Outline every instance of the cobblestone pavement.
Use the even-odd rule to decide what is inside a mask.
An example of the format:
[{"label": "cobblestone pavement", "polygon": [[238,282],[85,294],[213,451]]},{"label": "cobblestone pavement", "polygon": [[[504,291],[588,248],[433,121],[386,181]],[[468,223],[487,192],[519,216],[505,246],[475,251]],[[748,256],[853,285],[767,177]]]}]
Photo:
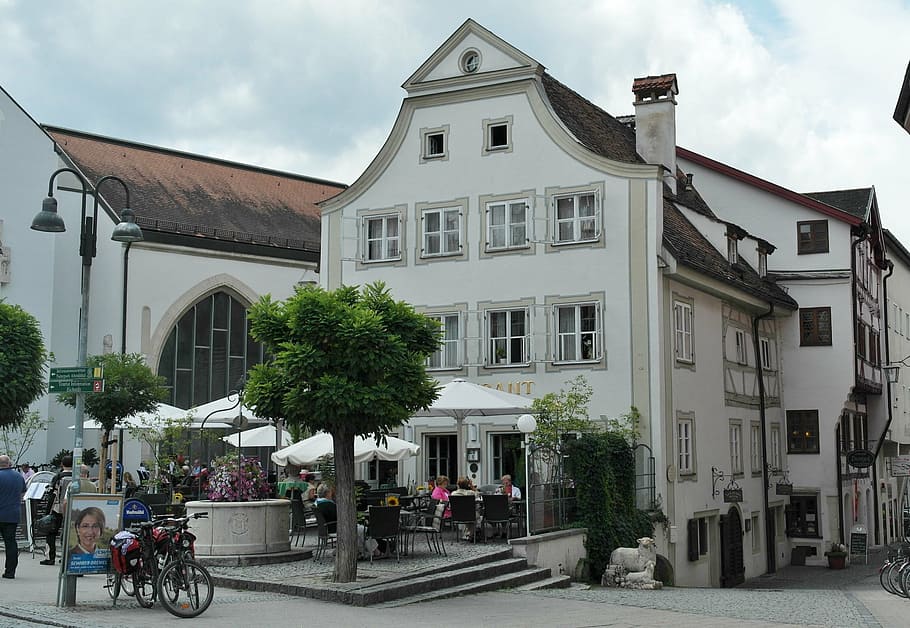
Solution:
[{"label": "cobblestone pavement", "polygon": [[[480,594],[465,598],[428,596],[429,603],[393,608],[357,608],[275,593],[217,588],[212,607],[192,622],[194,628],[242,626],[356,626],[385,627],[425,626],[430,616],[434,626],[526,626],[715,628],[766,628],[797,625],[836,628],[902,628],[910,625],[910,602],[885,593],[879,586],[876,569],[881,557],[872,555],[868,565],[856,564],[845,570],[830,570],[821,566],[785,567],[773,575],[756,578],[735,589],[668,588],[660,591],[627,591],[577,585],[568,589],[530,592],[510,591]],[[56,569],[38,566],[38,561],[24,554],[15,580],[3,580],[0,586],[0,627],[62,626],[85,627],[107,626],[156,627],[176,620],[159,606],[141,610],[132,599],[121,599],[114,608],[104,589],[102,576],[87,576],[78,580],[76,607],[56,608]],[[419,550],[399,563],[392,559],[359,562],[359,577],[363,583],[480,555],[506,547],[453,543],[447,546],[449,558],[441,558]],[[287,563],[248,567],[211,567],[213,574],[258,581],[328,583],[333,563],[303,560]]]}]

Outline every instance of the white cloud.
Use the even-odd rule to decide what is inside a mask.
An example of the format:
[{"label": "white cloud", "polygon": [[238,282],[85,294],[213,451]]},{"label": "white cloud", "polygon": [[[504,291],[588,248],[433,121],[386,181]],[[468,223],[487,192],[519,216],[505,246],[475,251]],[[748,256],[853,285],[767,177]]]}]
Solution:
[{"label": "white cloud", "polygon": [[910,219],[901,212],[903,170],[910,139],[890,118],[908,59],[905,41],[910,28],[910,7],[905,0],[868,0],[861,3],[812,0],[766,2],[699,0],[637,2],[593,0],[564,6],[542,1],[465,2],[457,5],[403,0],[398,2],[274,0],[267,3],[163,0],[157,2],[0,0],[0,75],[3,87],[39,121],[350,183],[363,171],[385,140],[405,94],[399,85],[469,16],[545,65],[555,77],[614,114],[632,113],[631,79],[649,74],[675,72],[679,79],[678,136],[681,145],[798,191],[876,185],[886,225],[910,244]]}]

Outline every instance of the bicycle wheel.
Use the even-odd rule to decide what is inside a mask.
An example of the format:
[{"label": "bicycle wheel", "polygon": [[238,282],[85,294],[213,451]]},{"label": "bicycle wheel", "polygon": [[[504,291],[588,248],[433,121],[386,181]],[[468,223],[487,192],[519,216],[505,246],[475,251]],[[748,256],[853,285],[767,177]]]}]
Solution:
[{"label": "bicycle wheel", "polygon": [[904,574],[910,573],[910,569],[907,568],[908,562],[905,560],[893,564],[888,576],[888,583],[890,588],[895,595],[906,598],[907,596],[901,584]]},{"label": "bicycle wheel", "polygon": [[117,599],[121,591],[122,581],[123,579],[120,573],[116,572],[107,572],[107,579],[105,587],[108,592],[110,597],[116,602]]},{"label": "bicycle wheel", "polygon": [[894,595],[894,591],[890,589],[889,573],[891,568],[894,563],[893,562],[887,562],[880,567],[880,572],[879,577],[881,586],[885,591]]},{"label": "bicycle wheel", "polygon": [[156,574],[154,566],[149,563],[143,563],[133,575],[133,580],[134,596],[142,607],[147,608],[152,608],[157,597]]},{"label": "bicycle wheel", "polygon": [[198,616],[208,608],[213,598],[214,588],[210,574],[202,565],[194,561],[177,560],[169,564],[159,575],[158,586],[162,605],[172,614],[181,618],[190,618]]},{"label": "bicycle wheel", "polygon": [[910,586],[910,567],[910,562],[905,562],[899,571],[897,578],[896,594],[902,597],[908,598],[908,586]]}]

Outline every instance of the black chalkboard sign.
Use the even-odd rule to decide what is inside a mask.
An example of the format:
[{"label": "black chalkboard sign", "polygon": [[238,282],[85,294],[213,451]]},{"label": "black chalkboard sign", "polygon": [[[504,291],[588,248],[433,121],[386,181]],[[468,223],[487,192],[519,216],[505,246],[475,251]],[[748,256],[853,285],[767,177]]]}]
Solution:
[{"label": "black chalkboard sign", "polygon": [[865,555],[867,550],[867,534],[860,532],[851,532],[850,537],[850,554],[854,555],[858,554],[861,555]]}]

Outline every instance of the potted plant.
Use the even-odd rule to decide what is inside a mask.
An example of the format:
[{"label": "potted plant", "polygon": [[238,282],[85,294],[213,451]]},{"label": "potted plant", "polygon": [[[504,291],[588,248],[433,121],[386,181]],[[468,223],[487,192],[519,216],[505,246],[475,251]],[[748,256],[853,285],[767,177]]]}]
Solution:
[{"label": "potted plant", "polygon": [[498,348],[495,353],[496,361],[498,364],[502,364],[506,363],[506,351],[502,348]]},{"label": "potted plant", "polygon": [[838,543],[832,543],[830,549],[824,553],[828,560],[828,566],[832,569],[841,569],[845,568],[847,555],[846,546]]}]

